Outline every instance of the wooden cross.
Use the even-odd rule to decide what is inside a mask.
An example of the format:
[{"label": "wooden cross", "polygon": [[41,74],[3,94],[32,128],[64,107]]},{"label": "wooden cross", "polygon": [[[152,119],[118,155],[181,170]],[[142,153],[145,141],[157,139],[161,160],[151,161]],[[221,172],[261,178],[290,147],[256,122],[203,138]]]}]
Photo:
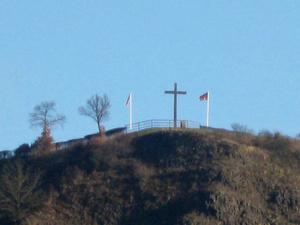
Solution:
[{"label": "wooden cross", "polygon": [[168,94],[173,94],[174,96],[174,128],[178,127],[177,126],[177,94],[187,94],[187,92],[183,91],[177,91],[177,83],[174,83],[174,91],[166,91],[163,93]]}]

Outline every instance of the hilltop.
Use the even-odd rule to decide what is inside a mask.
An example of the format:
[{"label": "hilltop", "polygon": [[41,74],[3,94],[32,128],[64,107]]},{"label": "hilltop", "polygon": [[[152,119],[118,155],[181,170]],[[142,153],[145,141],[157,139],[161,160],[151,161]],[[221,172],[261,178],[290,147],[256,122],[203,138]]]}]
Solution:
[{"label": "hilltop", "polygon": [[[152,129],[134,133],[120,135],[113,138],[99,137],[92,139],[85,145],[81,144],[59,151],[40,156],[27,156],[22,159],[1,160],[1,170],[7,164],[28,172],[31,181],[41,174],[36,186],[31,189],[33,193],[27,203],[20,208],[24,213],[18,215],[23,224],[120,224],[155,225],[161,224],[172,225],[213,224],[299,224],[300,190],[300,167],[300,144],[298,140],[288,138],[278,133],[266,133],[256,136],[251,134],[221,130],[191,129]],[[13,214],[2,208],[2,223],[8,224]],[[3,175],[2,183],[6,181]],[[27,186],[34,183],[27,182]]]}]

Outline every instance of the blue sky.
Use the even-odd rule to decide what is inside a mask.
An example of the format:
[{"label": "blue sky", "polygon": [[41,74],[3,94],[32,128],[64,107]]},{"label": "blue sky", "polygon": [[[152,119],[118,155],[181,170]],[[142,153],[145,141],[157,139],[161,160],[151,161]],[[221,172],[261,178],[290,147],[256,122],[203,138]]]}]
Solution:
[{"label": "blue sky", "polygon": [[179,90],[187,91],[187,95],[178,97],[178,119],[186,119],[206,124],[206,102],[199,102],[199,96],[210,90],[210,126],[220,128],[231,129],[232,122],[246,125],[257,132],[264,129],[281,132],[292,137],[299,133],[300,103],[299,91],[300,77],[300,2],[295,0],[284,1],[274,0],[258,1],[164,0],[139,1],[141,0],[82,1],[74,0],[70,1],[2,0],[0,4],[0,119],[0,150],[12,150],[24,143],[31,144],[42,133],[40,129],[33,130],[29,127],[28,114],[33,111],[34,106],[44,101],[56,101],[57,111],[66,115],[67,121],[63,129],[58,127],[52,131],[55,141],[64,141],[97,132],[97,126],[92,120],[78,114],[78,107],[85,104],[86,100],[94,94],[107,94],[111,101],[111,117],[104,124],[107,130],[129,124],[129,108],[124,106],[129,93],[133,92],[133,121],[137,122],[150,119],[173,119],[173,96],[163,94],[165,90],[172,90],[176,81]]}]

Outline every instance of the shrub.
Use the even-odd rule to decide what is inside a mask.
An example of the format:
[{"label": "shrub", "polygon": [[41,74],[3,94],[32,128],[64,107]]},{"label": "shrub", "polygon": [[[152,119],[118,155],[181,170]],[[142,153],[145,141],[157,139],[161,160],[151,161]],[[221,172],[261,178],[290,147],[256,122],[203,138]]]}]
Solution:
[{"label": "shrub", "polygon": [[233,123],[232,125],[231,123],[232,130],[236,132],[240,132],[254,134],[254,132],[251,128],[250,130],[246,125],[241,125],[237,123]]},{"label": "shrub", "polygon": [[258,136],[269,137],[271,138],[273,136],[272,132],[271,132],[268,130],[261,130],[258,134]]},{"label": "shrub", "polygon": [[262,130],[264,131],[260,131],[258,136],[253,140],[253,144],[254,146],[264,148],[270,150],[277,150],[275,151],[282,150],[286,150],[290,148],[291,144],[290,140],[289,139],[278,132],[272,133],[271,132],[267,130]]},{"label": "shrub", "polygon": [[92,149],[97,148],[100,146],[108,139],[106,135],[104,134],[102,134],[99,136],[92,137],[89,141],[88,140],[87,147]]},{"label": "shrub", "polygon": [[32,149],[32,153],[39,155],[40,155],[47,152],[54,150],[55,148],[54,140],[52,136],[51,137],[50,129],[49,129],[46,127],[42,133],[42,136],[38,137],[38,138],[35,142],[31,147]]},{"label": "shrub", "polygon": [[28,144],[23,144],[19,146],[14,152],[16,157],[21,157],[30,155],[31,151],[31,149]]},{"label": "shrub", "polygon": [[5,151],[0,151],[0,159],[5,159],[10,157],[11,155],[11,151],[7,150],[3,150]]}]

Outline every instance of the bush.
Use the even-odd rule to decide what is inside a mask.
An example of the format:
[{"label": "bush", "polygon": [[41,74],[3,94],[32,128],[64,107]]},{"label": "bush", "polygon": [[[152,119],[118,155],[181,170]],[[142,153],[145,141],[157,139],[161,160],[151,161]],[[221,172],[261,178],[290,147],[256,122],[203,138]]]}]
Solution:
[{"label": "bush", "polygon": [[246,125],[241,125],[237,123],[233,123],[232,125],[231,123],[232,130],[236,132],[240,132],[254,134],[254,132],[251,128],[250,130]]},{"label": "bush", "polygon": [[257,147],[265,148],[265,149],[278,151],[279,150],[286,150],[290,148],[291,144],[290,140],[289,139],[278,132],[272,133],[271,132],[267,130],[262,130],[264,131],[260,131],[258,136],[253,140],[253,145]]},{"label": "bush", "polygon": [[31,151],[31,149],[28,144],[23,144],[19,146],[15,151],[15,153],[14,151],[16,157],[22,157],[30,155]]},{"label": "bush", "polygon": [[41,155],[47,152],[52,151],[55,149],[55,146],[53,137],[51,136],[50,129],[49,129],[46,127],[42,133],[42,134],[35,142],[31,147],[32,151],[32,153],[39,155]]},{"label": "bush", "polygon": [[8,150],[3,150],[5,151],[0,151],[0,159],[5,159],[11,157],[12,152]]},{"label": "bush", "polygon": [[104,144],[104,142],[108,139],[106,135],[105,134],[101,134],[103,135],[93,137],[88,141],[87,146],[89,148],[93,149],[97,148],[103,144]]}]

